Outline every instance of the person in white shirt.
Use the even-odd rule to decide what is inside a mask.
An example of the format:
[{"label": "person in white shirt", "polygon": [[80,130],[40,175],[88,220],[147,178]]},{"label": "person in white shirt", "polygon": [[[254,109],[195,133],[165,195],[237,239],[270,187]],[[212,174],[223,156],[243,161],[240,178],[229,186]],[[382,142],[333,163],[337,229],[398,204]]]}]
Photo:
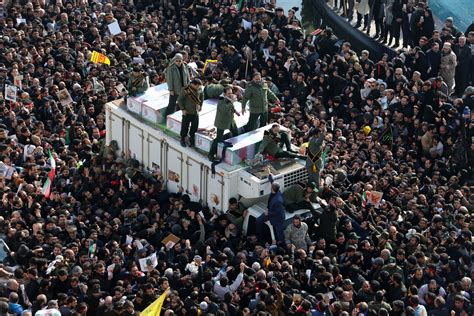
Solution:
[{"label": "person in white shirt", "polygon": [[436,280],[432,279],[428,284],[424,284],[424,285],[420,287],[418,294],[420,304],[425,305],[426,305],[425,296],[430,292],[431,292],[437,295],[435,296],[440,296],[445,297],[446,293],[445,289],[437,284]]},{"label": "person in white shirt", "polygon": [[214,285],[213,292],[218,296],[220,300],[224,300],[225,294],[230,292],[231,293],[235,292],[240,286],[243,280],[245,265],[246,264],[242,263],[240,265],[240,272],[237,276],[233,283],[229,285],[229,281],[227,277],[228,276],[222,276],[221,274],[220,280],[217,281]]}]

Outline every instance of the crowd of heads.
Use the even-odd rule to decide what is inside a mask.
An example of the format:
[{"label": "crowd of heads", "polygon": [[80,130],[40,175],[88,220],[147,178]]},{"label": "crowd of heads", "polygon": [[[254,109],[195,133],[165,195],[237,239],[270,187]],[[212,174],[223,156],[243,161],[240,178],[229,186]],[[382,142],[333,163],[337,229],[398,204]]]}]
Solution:
[{"label": "crowd of heads", "polygon": [[[4,245],[0,300],[0,314],[32,315],[44,308],[59,309],[63,315],[136,315],[169,289],[162,315],[420,315],[421,307],[441,315],[472,316],[472,208],[474,201],[472,182],[474,121],[469,117],[474,104],[472,77],[468,77],[463,92],[455,98],[449,97],[445,79],[437,73],[429,78],[417,67],[422,48],[398,52],[395,56],[372,61],[368,51],[356,53],[346,41],[341,46],[330,28],[318,35],[306,35],[292,8],[287,12],[264,1],[248,1],[241,11],[232,1],[102,1],[19,1],[4,9],[6,17],[0,18],[0,87],[17,85],[16,99],[0,101],[0,193],[0,228]],[[105,103],[121,98],[131,71],[146,71],[152,85],[164,82],[164,69],[178,52],[187,64],[196,62],[196,75],[206,84],[227,79],[244,87],[257,70],[282,102],[271,110],[270,120],[290,128],[294,145],[306,143],[314,126],[326,132],[326,146],[330,148],[319,195],[325,201],[319,224],[310,222],[311,247],[290,251],[274,247],[244,232],[229,217],[196,203],[183,191],[169,194],[162,174],[144,169],[113,143],[105,144]],[[109,57],[111,66],[89,62],[93,49]],[[366,201],[367,192],[383,192],[383,199],[377,206]],[[122,32],[112,36],[107,25],[117,20]],[[218,60],[217,64],[201,74],[206,59]],[[162,244],[172,232],[180,241]],[[150,258],[141,266],[139,260],[156,253],[156,265]],[[44,189],[53,169],[55,173],[50,190]],[[469,33],[466,45],[474,47],[474,33]],[[458,47],[463,40],[456,34],[451,47]],[[239,207],[234,199],[231,207]]]}]

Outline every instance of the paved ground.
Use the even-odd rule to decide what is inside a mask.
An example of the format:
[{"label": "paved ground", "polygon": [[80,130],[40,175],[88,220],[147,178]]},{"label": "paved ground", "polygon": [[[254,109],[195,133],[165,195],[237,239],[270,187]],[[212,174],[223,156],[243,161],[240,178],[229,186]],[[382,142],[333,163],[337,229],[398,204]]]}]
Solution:
[{"label": "paved ground", "polygon": [[467,28],[474,20],[474,0],[430,0],[429,3],[433,11],[433,13],[443,21],[448,17],[453,17],[455,25],[460,31],[464,32]]}]

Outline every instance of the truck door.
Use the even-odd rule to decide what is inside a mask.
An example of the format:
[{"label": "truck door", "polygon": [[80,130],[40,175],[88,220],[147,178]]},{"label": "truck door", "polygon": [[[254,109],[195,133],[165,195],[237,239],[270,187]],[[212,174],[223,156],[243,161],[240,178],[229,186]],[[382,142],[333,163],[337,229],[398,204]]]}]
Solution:
[{"label": "truck door", "polygon": [[190,197],[192,201],[197,201],[201,200],[202,194],[202,164],[188,156],[186,160],[186,168],[187,170],[186,175],[187,179],[186,184],[186,192]]},{"label": "truck door", "polygon": [[143,129],[138,126],[131,123],[129,124],[128,142],[128,146],[130,157],[137,160],[141,163],[143,163],[144,153],[143,146],[144,148],[144,134]]},{"label": "truck door", "polygon": [[223,209],[223,204],[225,204],[223,200],[224,194],[224,186],[225,184],[223,175],[217,172],[213,175],[210,168],[206,168],[207,171],[206,176],[206,180],[205,185],[207,182],[207,188],[206,192],[207,192],[206,200],[211,210],[213,207],[221,211],[228,211]]},{"label": "truck door", "polygon": [[159,139],[150,134],[148,134],[146,141],[146,155],[144,164],[149,170],[153,171],[160,170],[163,172],[162,159],[162,140]]},{"label": "truck door", "polygon": [[180,187],[186,188],[183,177],[183,163],[184,159],[183,154],[179,149],[175,148],[168,143],[166,143],[165,151],[166,161],[166,171],[163,173],[167,181],[167,189],[172,193],[177,193]]},{"label": "truck door", "polygon": [[107,117],[108,130],[106,135],[107,139],[107,145],[113,140],[117,142],[120,153],[124,151],[124,137],[125,133],[124,132],[126,127],[125,120],[121,117],[115,114],[111,111],[109,111]]}]

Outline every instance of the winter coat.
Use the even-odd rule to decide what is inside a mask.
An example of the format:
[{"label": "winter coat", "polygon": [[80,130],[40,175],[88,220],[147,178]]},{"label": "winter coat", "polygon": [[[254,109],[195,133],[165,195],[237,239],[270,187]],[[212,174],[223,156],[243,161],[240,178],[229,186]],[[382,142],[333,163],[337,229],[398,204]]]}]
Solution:
[{"label": "winter coat", "polygon": [[467,43],[463,48],[458,45],[454,47],[456,53],[457,59],[457,64],[458,68],[465,68],[464,71],[469,71],[469,64],[470,66],[472,56],[470,47]]},{"label": "winter coat", "polygon": [[190,84],[190,75],[189,66],[183,62],[181,67],[182,67],[183,80],[181,81],[180,70],[173,60],[170,62],[172,63],[166,70],[165,75],[166,81],[168,85],[168,90],[178,95],[182,90],[185,87]]},{"label": "winter coat", "polygon": [[234,107],[233,102],[226,98],[222,97],[218,100],[216,115],[214,125],[216,128],[224,130],[230,129],[231,125],[235,125],[234,114],[235,110]]},{"label": "winter coat", "polygon": [[435,52],[431,49],[426,53],[426,57],[428,62],[428,67],[432,69],[428,75],[429,78],[437,76],[440,68],[441,58],[441,51]]},{"label": "winter coat", "polygon": [[393,5],[395,0],[387,0],[386,4],[385,5],[385,17],[384,24],[387,25],[392,25],[394,17],[393,12]]},{"label": "winter coat", "polygon": [[283,149],[279,146],[279,142],[275,141],[274,136],[273,138],[272,132],[268,132],[264,134],[261,144],[260,142],[258,153],[265,153],[274,156],[278,153],[283,151]]},{"label": "winter coat", "polygon": [[455,75],[456,62],[457,60],[456,56],[453,51],[449,51],[451,52],[445,55],[444,52],[441,57],[440,71],[440,75],[446,82],[451,81],[452,81]]},{"label": "winter coat", "polygon": [[[298,184],[294,184],[285,190],[283,194],[284,195],[284,199],[285,205],[293,204],[296,203],[300,202],[304,200],[305,190],[302,186]],[[313,191],[309,198],[312,203],[313,201],[313,203],[317,201],[317,195],[316,191]]]},{"label": "winter coat", "polygon": [[208,84],[204,89],[204,95],[205,99],[215,99],[219,98],[224,91],[224,86],[221,84]]},{"label": "winter coat", "polygon": [[316,217],[318,217],[320,221],[319,228],[319,233],[320,237],[324,238],[327,242],[331,242],[335,241],[336,237],[336,224],[338,220],[338,218],[337,214],[335,210],[324,210],[321,214]]},{"label": "winter coat", "polygon": [[251,114],[260,114],[268,112],[268,103],[270,102],[275,103],[278,99],[274,93],[269,89],[267,84],[259,85],[251,82],[245,90],[241,103],[243,108],[246,106],[247,102],[249,103],[249,110]]},{"label": "winter coat", "polygon": [[292,244],[298,249],[302,249],[307,251],[308,247],[311,243],[311,240],[308,234],[308,225],[302,221],[300,227],[297,227],[293,224],[288,225],[284,232],[285,236],[285,240],[286,244]]},{"label": "winter coat", "polygon": [[276,193],[272,193],[269,198],[268,205],[268,217],[270,222],[273,226],[282,225],[284,225],[283,224],[285,220],[285,210],[283,202],[283,197],[282,193],[279,191]]},{"label": "winter coat", "polygon": [[385,9],[385,0],[372,0],[373,4],[371,10],[371,15],[372,15],[374,19],[381,19],[384,17]]},{"label": "winter coat", "polygon": [[185,93],[185,89],[183,88],[180,93],[177,100],[177,103],[180,109],[180,110],[184,110],[188,113],[186,114],[196,115],[200,110],[201,109],[204,97],[203,96],[202,90],[197,92],[200,102],[201,103],[197,104]]}]

